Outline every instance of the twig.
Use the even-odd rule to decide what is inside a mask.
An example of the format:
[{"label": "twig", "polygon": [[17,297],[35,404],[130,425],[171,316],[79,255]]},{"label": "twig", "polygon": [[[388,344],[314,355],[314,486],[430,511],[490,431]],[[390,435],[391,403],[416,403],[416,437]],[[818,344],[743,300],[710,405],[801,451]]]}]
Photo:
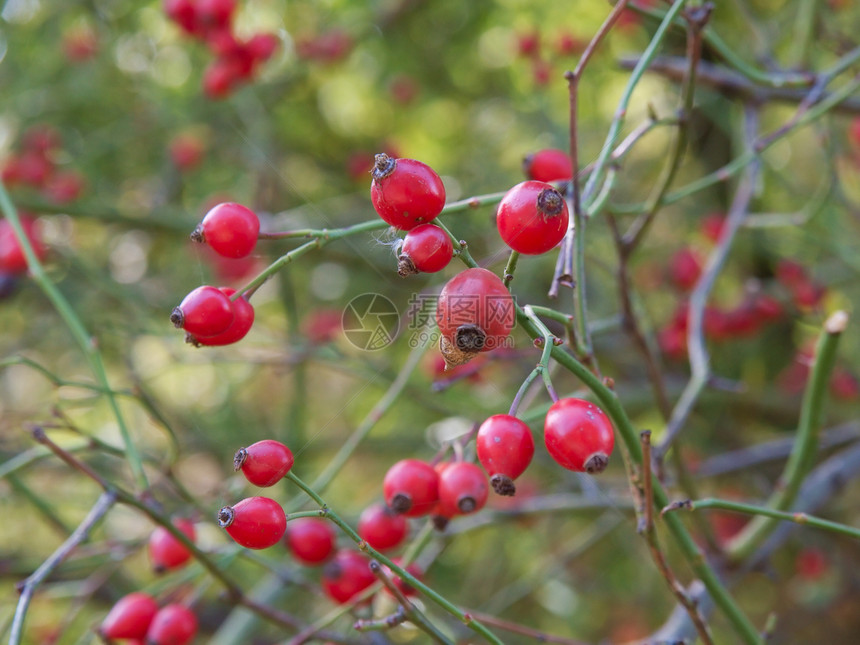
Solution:
[{"label": "twig", "polygon": [[[835,364],[836,352],[842,333],[848,324],[848,314],[843,311],[838,311],[829,317],[825,323],[816,348],[815,362],[805,390],[794,448],[774,491],[767,503],[768,507],[776,511],[784,511],[791,507],[799,491],[804,478],[809,471],[817,451],[817,435],[822,423],[830,376]],[[746,525],[742,531],[732,539],[727,548],[727,555],[735,563],[743,560],[757,548],[774,528],[776,521],[771,517],[757,517]]]},{"label": "twig", "polygon": [[516,623],[499,618],[493,615],[473,610],[469,610],[469,614],[485,623],[506,631],[528,637],[535,642],[542,643],[554,643],[562,645],[588,645],[586,642],[575,639],[554,635]]},{"label": "twig", "polygon": [[23,636],[24,622],[29,605],[37,588],[60,564],[65,558],[87,538],[92,528],[98,524],[117,500],[117,494],[113,491],[104,491],[95,504],[84,519],[66,541],[24,581],[17,586],[21,595],[15,611],[10,633],[9,645],[19,645]]}]

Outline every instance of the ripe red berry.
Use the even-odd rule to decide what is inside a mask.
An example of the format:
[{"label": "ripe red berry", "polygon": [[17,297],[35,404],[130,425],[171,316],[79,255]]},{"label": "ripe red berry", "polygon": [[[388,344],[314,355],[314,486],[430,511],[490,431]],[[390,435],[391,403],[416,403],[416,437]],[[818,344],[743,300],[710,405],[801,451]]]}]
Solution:
[{"label": "ripe red berry", "polygon": [[338,603],[345,603],[375,582],[376,578],[369,567],[370,560],[356,551],[349,549],[345,549],[337,552],[334,557],[323,569],[321,581],[323,589],[328,596]]},{"label": "ripe red berry", "polygon": [[479,428],[476,439],[477,455],[480,462],[490,476],[490,482],[495,492],[500,495],[512,496],[517,491],[513,481],[523,473],[530,463],[534,453],[534,440],[528,425],[516,417],[505,414],[499,414],[490,417],[483,422]]},{"label": "ripe red berry", "polygon": [[336,535],[330,521],[320,518],[306,517],[288,521],[285,539],[286,545],[296,559],[307,565],[317,565],[327,560],[335,550],[336,542]]},{"label": "ripe red berry", "polygon": [[99,632],[105,639],[123,639],[144,638],[151,623],[158,610],[158,606],[155,600],[148,594],[141,592],[132,592],[120,599],[112,608],[102,623]]},{"label": "ripe red berry", "polygon": [[153,619],[146,636],[146,645],[186,645],[194,639],[198,628],[198,621],[192,610],[182,604],[170,604],[160,609]]},{"label": "ripe red berry", "polygon": [[696,285],[702,272],[702,263],[697,254],[690,247],[684,247],[676,252],[672,257],[669,264],[669,277],[675,286],[682,291],[689,291]]},{"label": "ripe red berry", "polygon": [[264,497],[251,497],[243,500],[233,506],[226,506],[220,509],[218,516],[219,525],[240,545],[252,549],[264,549],[272,546],[280,541],[285,533],[287,520],[282,507],[274,500]]},{"label": "ripe red berry", "polygon": [[391,509],[382,504],[373,504],[365,509],[360,515],[358,523],[358,534],[372,547],[380,551],[384,551],[396,548],[406,539],[409,530],[408,521],[403,515],[394,513]]},{"label": "ripe red berry", "polygon": [[513,250],[523,254],[536,255],[544,253],[555,247],[560,242],[567,232],[569,217],[567,206],[562,195],[549,184],[539,181],[526,181],[515,186],[509,190],[498,205],[496,220],[498,230],[505,243]]},{"label": "ripe red berry", "polygon": [[212,286],[201,286],[189,293],[172,313],[170,319],[176,328],[182,328],[194,337],[203,337],[214,336],[226,331],[232,323],[235,316],[232,304],[229,297],[220,290]]},{"label": "ripe red berry", "polygon": [[444,186],[440,177],[434,170],[422,162],[405,158],[395,159],[384,153],[376,154],[374,167],[372,171],[371,198],[375,210],[384,221],[398,229],[408,231],[421,224],[432,221],[441,211],[444,206],[446,196]]},{"label": "ripe red berry", "polygon": [[238,449],[234,457],[234,470],[241,470],[248,481],[253,484],[260,487],[267,487],[272,486],[282,479],[292,468],[294,461],[293,453],[287,446],[277,441],[268,439],[259,441],[245,448]]},{"label": "ripe red berry", "polygon": [[234,315],[233,321],[226,330],[213,336],[196,336],[187,333],[186,341],[196,346],[220,346],[232,344],[244,338],[252,327],[255,317],[254,309],[246,297],[242,296],[234,300],[231,298],[237,290],[227,287],[222,287],[218,289],[227,296],[230,300]]},{"label": "ripe red berry", "polygon": [[[191,552],[172,534],[164,526],[157,526],[150,536],[148,544],[149,559],[154,570],[159,573],[178,568],[186,564],[192,556]],[[184,518],[174,520],[173,525],[193,542],[196,538],[195,526],[191,520]]]},{"label": "ripe red berry", "polygon": [[223,59],[216,59],[205,68],[203,76],[203,90],[207,97],[214,100],[225,98],[231,93],[239,78],[236,67],[231,61]]},{"label": "ripe red berry", "polygon": [[240,258],[249,255],[255,248],[260,228],[259,218],[253,211],[239,204],[227,202],[219,204],[212,208],[204,217],[191,236],[194,241],[207,243],[214,250],[221,255],[232,258]]},{"label": "ripe red berry", "polygon": [[198,15],[198,19],[207,31],[215,29],[222,29],[228,27],[231,21],[236,8],[236,0],[196,0],[196,7]]},{"label": "ripe red berry", "polygon": [[572,178],[572,164],[569,155],[562,150],[554,149],[543,149],[524,157],[522,165],[523,171],[527,179],[545,182],[568,180]]},{"label": "ripe red berry", "polygon": [[276,35],[271,33],[257,33],[251,37],[247,43],[247,48],[251,56],[255,59],[261,61],[267,60],[273,55],[280,43],[280,41]]},{"label": "ripe red berry", "polygon": [[[385,565],[380,565],[381,568],[388,576],[403,595],[409,597],[417,594],[416,589],[410,584]],[[407,573],[420,580],[423,575],[423,571],[419,568],[417,564],[413,563],[405,567]],[[397,565],[402,567],[401,561],[398,557],[392,561]],[[386,592],[391,594],[387,587],[385,587]]]},{"label": "ripe red berry", "polygon": [[[27,271],[28,265],[24,252],[16,236],[9,220],[3,219],[0,222],[0,271],[13,274],[20,274]],[[35,254],[40,261],[46,257],[47,250],[42,241],[40,229],[36,220],[31,217],[22,214],[19,217],[22,228],[32,247]]]},{"label": "ripe red berry", "polygon": [[412,229],[406,234],[398,258],[398,274],[403,277],[418,273],[434,273],[442,270],[449,264],[453,256],[453,244],[447,233],[439,227],[432,224],[422,224]]},{"label": "ripe red berry", "polygon": [[482,268],[471,268],[463,271],[453,278],[443,287],[437,303],[436,320],[441,335],[440,348],[449,368],[460,365],[475,357],[478,353],[490,351],[504,345],[514,325],[516,313],[512,296],[499,277],[490,271]]},{"label": "ripe red berry", "polygon": [[550,456],[563,467],[570,470],[595,474],[605,469],[614,446],[614,437],[612,425],[604,411],[590,401],[574,398],[565,398],[557,401],[550,407],[545,419],[545,443]]},{"label": "ripe red berry", "polygon": [[195,0],[164,0],[164,8],[166,15],[186,32],[189,34],[194,34],[198,32],[198,24],[196,2]]},{"label": "ripe red berry", "polygon": [[439,474],[439,495],[438,514],[447,517],[469,514],[479,511],[486,503],[489,492],[487,477],[481,468],[474,463],[466,462],[453,462]]},{"label": "ripe red berry", "polygon": [[408,517],[416,517],[425,515],[431,512],[438,499],[438,488],[439,478],[435,469],[428,463],[415,459],[404,459],[394,464],[385,475],[383,482],[383,491],[386,504],[396,513],[402,514]]}]

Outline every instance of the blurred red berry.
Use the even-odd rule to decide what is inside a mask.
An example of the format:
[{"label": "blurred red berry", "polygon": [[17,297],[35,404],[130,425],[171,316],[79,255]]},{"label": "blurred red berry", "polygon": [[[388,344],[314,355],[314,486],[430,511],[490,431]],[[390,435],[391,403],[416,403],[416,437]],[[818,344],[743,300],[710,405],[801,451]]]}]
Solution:
[{"label": "blurred red berry", "polygon": [[578,53],[584,50],[587,44],[586,42],[574,36],[572,33],[566,31],[559,34],[555,43],[555,50],[559,56],[567,56]]},{"label": "blurred red berry", "polygon": [[269,33],[256,33],[247,41],[247,49],[249,53],[254,59],[262,62],[268,60],[274,53],[280,44],[280,41],[276,34]]},{"label": "blurred red berry", "polygon": [[534,30],[529,32],[523,32],[517,35],[516,46],[517,54],[523,57],[532,57],[538,54],[540,47],[540,36],[538,31]]},{"label": "blurred red berry", "polygon": [[343,327],[342,319],[343,315],[342,311],[331,309],[319,309],[311,312],[303,321],[301,327],[302,332],[309,342],[315,345],[322,345],[333,341],[341,334]]},{"label": "blurred red berry", "polygon": [[285,536],[285,544],[295,558],[305,565],[313,566],[328,560],[335,550],[336,542],[336,534],[331,522],[322,518],[307,517],[289,520]]},{"label": "blurred red berry", "polygon": [[838,368],[833,371],[830,383],[830,391],[834,398],[846,401],[854,400],[860,396],[860,382],[851,372],[844,368]]},{"label": "blurred red berry", "polygon": [[70,170],[68,171],[58,172],[49,178],[45,187],[46,197],[55,203],[60,204],[72,202],[78,199],[83,191],[85,186],[85,181],[81,174],[75,171]]},{"label": "blurred red berry", "polygon": [[695,286],[702,272],[702,262],[696,252],[689,247],[684,247],[676,252],[669,261],[669,278],[674,285],[680,290],[684,292],[689,291]]},{"label": "blurred red berry", "polygon": [[162,608],[154,617],[146,635],[146,644],[151,645],[186,645],[192,641],[197,633],[198,623],[196,616],[190,608],[180,604],[169,604]]},{"label": "blurred red berry", "polygon": [[63,53],[68,60],[75,63],[83,63],[93,58],[98,51],[98,40],[95,32],[92,28],[88,27],[76,27],[65,31],[62,38],[62,45]]},{"label": "blurred red berry", "polygon": [[[163,526],[157,526],[150,536],[148,544],[149,559],[154,570],[159,573],[175,569],[183,566],[191,559],[192,554],[180,541]],[[180,518],[173,521],[174,527],[187,536],[190,541],[194,542],[196,538],[195,524],[190,520],[185,518]]]},{"label": "blurred red berry", "polygon": [[820,579],[827,571],[829,567],[828,557],[824,551],[820,549],[811,547],[805,547],[796,555],[795,566],[796,574],[805,581],[812,581]]},{"label": "blurred red berry", "polygon": [[544,182],[549,182],[572,179],[572,163],[569,155],[565,151],[550,148],[540,150],[524,157],[522,164],[523,172],[528,179]]},{"label": "blurred red berry", "polygon": [[532,70],[532,77],[535,84],[539,86],[545,86],[550,82],[553,72],[552,65],[546,61],[537,59],[533,61]]},{"label": "blurred red berry", "polygon": [[[27,271],[28,266],[24,251],[16,237],[10,221],[6,219],[0,219],[0,272],[11,274],[21,274]],[[22,228],[37,258],[41,261],[47,256],[47,249],[42,241],[41,229],[37,220],[30,216],[21,213],[19,217]]]},{"label": "blurred red berry", "polygon": [[173,137],[169,144],[169,151],[171,160],[178,170],[183,171],[188,171],[197,167],[202,159],[204,150],[204,145],[200,137],[192,133],[180,133]]},{"label": "blurred red berry", "polygon": [[98,631],[101,636],[107,639],[141,639],[145,637],[153,619],[158,612],[158,606],[155,600],[148,594],[141,592],[131,592],[116,602],[102,623]]},{"label": "blurred red berry", "polygon": [[321,580],[324,592],[334,601],[340,603],[345,603],[374,583],[376,579],[369,566],[370,560],[365,556],[351,549],[344,549],[337,552],[334,559],[324,566]]},{"label": "blurred red berry", "polygon": [[703,235],[715,244],[719,242],[723,233],[725,225],[725,216],[721,213],[711,213],[703,218],[700,225],[700,228]]}]

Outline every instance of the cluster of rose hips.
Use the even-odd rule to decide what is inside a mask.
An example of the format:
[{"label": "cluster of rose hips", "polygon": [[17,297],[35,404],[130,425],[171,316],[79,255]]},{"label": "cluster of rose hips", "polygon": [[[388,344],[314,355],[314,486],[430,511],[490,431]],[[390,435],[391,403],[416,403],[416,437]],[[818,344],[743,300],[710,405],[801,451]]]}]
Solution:
[{"label": "cluster of rose hips", "polygon": [[[100,635],[108,641],[123,640],[133,645],[185,645],[193,640],[198,630],[197,617],[190,607],[179,602],[171,602],[160,608],[158,602],[148,593],[137,591],[128,594],[115,603],[98,630]],[[151,534],[148,543],[149,558],[154,571],[159,574],[184,567],[191,560],[191,553],[172,533],[162,526],[157,526]],[[194,543],[196,536],[194,523],[185,517],[173,520],[173,526]]]},{"label": "cluster of rose hips", "polygon": [[[516,52],[518,56],[528,59],[532,66],[532,74],[534,81],[537,85],[546,85],[549,81],[552,74],[552,62],[544,57],[542,50],[541,33],[536,29],[518,34],[516,40]],[[568,31],[562,31],[555,37],[549,58],[553,59],[557,57],[568,57],[583,51],[587,43],[578,38]]]},{"label": "cluster of rose hips", "polygon": [[73,170],[59,170],[53,158],[62,146],[61,135],[53,128],[46,126],[36,126],[25,132],[20,143],[20,148],[6,159],[0,171],[4,185],[8,188],[24,187],[38,190],[43,197],[57,204],[64,204],[78,199],[86,184],[81,174]]},{"label": "cluster of rose hips", "polygon": [[[236,289],[204,285],[190,292],[173,311],[170,318],[176,327],[186,330],[186,339],[190,344],[213,346],[232,344],[245,337],[253,324],[255,315],[253,307],[245,296],[236,296]],[[243,258],[249,256],[256,246],[260,228],[259,218],[254,212],[239,204],[225,201],[209,210],[191,236],[194,241],[207,244],[216,253],[227,258]]]},{"label": "cluster of rose hips", "polygon": [[228,96],[242,83],[250,82],[256,74],[260,65],[272,56],[279,43],[277,36],[269,33],[258,33],[243,41],[236,36],[231,28],[237,5],[236,0],[164,0],[165,14],[188,35],[204,42],[216,58],[205,68],[203,80],[204,91],[209,98],[218,99]]}]

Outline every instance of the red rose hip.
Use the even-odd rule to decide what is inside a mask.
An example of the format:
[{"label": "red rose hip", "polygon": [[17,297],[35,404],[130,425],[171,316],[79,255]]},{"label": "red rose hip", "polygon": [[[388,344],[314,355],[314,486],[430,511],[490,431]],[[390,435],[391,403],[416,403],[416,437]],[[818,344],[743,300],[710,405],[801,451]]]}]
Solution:
[{"label": "red rose hip", "polygon": [[232,304],[228,296],[218,289],[212,286],[201,286],[189,293],[173,311],[170,318],[175,327],[183,329],[193,336],[198,337],[214,336],[226,331],[233,321],[235,316]]},{"label": "red rose hip", "polygon": [[428,463],[415,459],[404,459],[393,465],[386,474],[383,481],[383,490],[386,503],[395,513],[402,514],[408,517],[417,517],[430,513],[438,500],[438,489],[439,477],[435,469]]},{"label": "red rose hip", "polygon": [[447,233],[439,227],[432,224],[422,224],[409,231],[404,239],[398,259],[398,274],[402,277],[418,273],[434,273],[442,270],[449,264],[453,256],[453,244]]},{"label": "red rose hip", "polygon": [[226,506],[220,509],[218,516],[219,525],[240,545],[252,549],[264,549],[272,546],[277,543],[283,538],[286,528],[286,517],[283,509],[277,501],[264,497],[251,497],[243,500],[233,506]]},{"label": "red rose hip", "polygon": [[528,425],[516,417],[504,413],[490,417],[480,425],[476,439],[477,455],[480,462],[490,476],[490,482],[495,492],[500,495],[511,496],[515,494],[516,488],[513,481],[523,473],[531,462],[534,452],[534,440]]},{"label": "red rose hip", "polygon": [[146,635],[146,645],[186,645],[194,639],[198,628],[198,621],[192,610],[182,604],[169,604],[162,608],[154,617]]},{"label": "red rose hip", "polygon": [[226,330],[213,336],[195,336],[189,333],[186,337],[186,342],[196,346],[222,346],[236,343],[247,335],[253,325],[255,317],[255,312],[253,307],[244,295],[232,300],[232,297],[236,292],[234,288],[222,287],[218,289],[227,296],[230,301],[234,316],[233,320]]},{"label": "red rose hip", "polygon": [[550,407],[545,419],[545,443],[550,456],[564,468],[574,471],[594,474],[604,471],[614,446],[614,435],[612,426],[605,412],[589,401],[573,398],[565,398],[557,401]]},{"label": "red rose hip", "polygon": [[497,228],[504,242],[513,250],[522,254],[535,255],[544,253],[555,247],[564,237],[567,231],[569,220],[569,213],[563,196],[549,184],[538,181],[526,181],[515,186],[509,190],[498,205],[496,219]]},{"label": "red rose hip", "polygon": [[469,514],[479,511],[485,504],[488,498],[489,488],[486,475],[477,464],[466,462],[454,462],[447,466],[439,475],[439,503],[436,513],[444,517]]},{"label": "red rose hip", "polygon": [[[191,552],[171,533],[164,526],[157,526],[151,534],[148,544],[149,558],[154,570],[159,573],[178,568],[186,564],[192,557]],[[196,538],[195,525],[190,519],[180,518],[173,521],[173,525],[193,542]]]},{"label": "red rose hip", "polygon": [[296,559],[306,565],[317,565],[327,560],[335,550],[336,540],[336,534],[330,522],[321,518],[305,517],[289,521],[285,537],[286,545]]},{"label": "red rose hip", "polygon": [[368,507],[361,513],[358,523],[358,533],[370,546],[379,551],[384,551],[396,548],[406,539],[409,530],[408,521],[403,515],[396,514],[384,504],[375,504]]},{"label": "red rose hip", "polygon": [[244,448],[239,449],[234,456],[234,470],[240,470],[249,482],[260,487],[267,487],[272,486],[282,479],[290,470],[294,462],[293,454],[287,446],[280,442],[273,440],[262,440]]},{"label": "red rose hip", "polygon": [[192,240],[206,243],[220,255],[231,258],[241,258],[250,254],[256,246],[260,228],[260,223],[256,214],[249,209],[239,204],[227,202],[216,205],[206,214],[191,236]]},{"label": "red rose hip", "polygon": [[376,578],[369,566],[370,560],[363,555],[353,550],[344,549],[337,552],[333,560],[324,567],[321,580],[323,589],[328,596],[338,603],[345,603],[375,582]]},{"label": "red rose hip", "polygon": [[120,599],[113,607],[105,618],[98,631],[105,639],[125,639],[144,638],[151,623],[158,611],[158,606],[155,600],[148,594],[141,592],[132,592]]},{"label": "red rose hip", "polygon": [[558,149],[543,149],[526,156],[523,160],[523,171],[528,179],[544,182],[567,180],[572,179],[572,164],[568,154]]},{"label": "red rose hip", "polygon": [[374,208],[384,221],[398,229],[408,231],[421,224],[432,221],[441,211],[444,206],[446,196],[444,186],[438,174],[426,164],[416,160],[404,158],[395,159],[384,153],[376,154],[374,167],[372,171],[371,198]]}]

